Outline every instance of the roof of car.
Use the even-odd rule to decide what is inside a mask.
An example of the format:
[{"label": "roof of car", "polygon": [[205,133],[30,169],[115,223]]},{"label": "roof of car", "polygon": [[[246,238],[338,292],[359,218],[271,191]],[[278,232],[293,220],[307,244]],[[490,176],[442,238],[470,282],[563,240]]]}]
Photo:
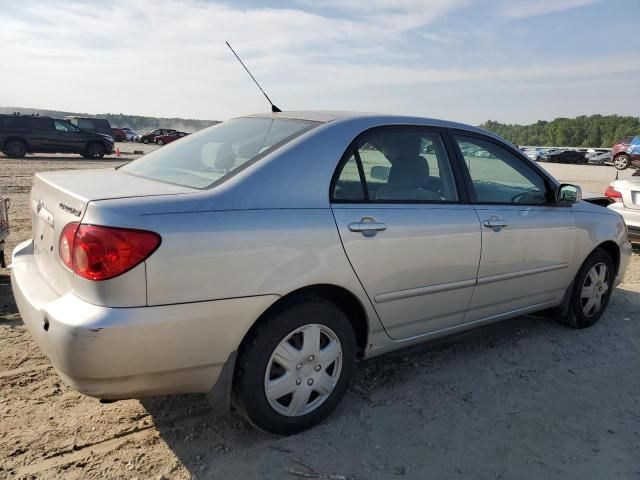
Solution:
[{"label": "roof of car", "polygon": [[375,119],[380,121],[380,123],[397,124],[413,124],[451,128],[455,128],[479,132],[499,138],[501,138],[492,133],[471,125],[455,122],[425,117],[367,112],[337,111],[308,110],[304,111],[288,111],[275,113],[269,112],[247,115],[245,117],[270,117],[312,121],[325,123],[334,121],[352,119]]}]

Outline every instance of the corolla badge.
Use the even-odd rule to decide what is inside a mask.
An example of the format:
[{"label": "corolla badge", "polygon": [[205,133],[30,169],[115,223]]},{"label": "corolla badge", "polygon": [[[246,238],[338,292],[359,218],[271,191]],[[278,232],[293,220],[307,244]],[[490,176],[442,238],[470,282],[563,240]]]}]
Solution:
[{"label": "corolla badge", "polygon": [[61,202],[58,207],[65,211],[72,214],[77,217],[81,217],[82,211],[72,207]]}]

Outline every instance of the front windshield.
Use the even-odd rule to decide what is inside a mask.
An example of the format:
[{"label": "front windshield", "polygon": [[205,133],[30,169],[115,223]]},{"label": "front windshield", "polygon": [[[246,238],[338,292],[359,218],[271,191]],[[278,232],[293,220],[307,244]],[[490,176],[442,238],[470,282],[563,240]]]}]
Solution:
[{"label": "front windshield", "polygon": [[180,139],[154,151],[124,166],[120,170],[124,172],[155,180],[201,189],[210,187],[224,177],[233,174],[251,162],[256,160],[317,125],[317,122],[266,117],[253,117],[236,119],[221,123]]}]

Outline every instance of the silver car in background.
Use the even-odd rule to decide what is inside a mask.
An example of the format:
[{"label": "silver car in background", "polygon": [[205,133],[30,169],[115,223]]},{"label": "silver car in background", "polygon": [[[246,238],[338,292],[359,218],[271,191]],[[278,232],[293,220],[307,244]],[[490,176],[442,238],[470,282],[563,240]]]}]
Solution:
[{"label": "silver car in background", "polygon": [[289,112],[236,118],[199,132],[117,169],[37,173],[31,195],[33,238],[15,248],[11,281],[22,318],[64,381],[80,392],[105,400],[173,393],[207,392],[218,407],[227,407],[232,400],[255,426],[274,433],[293,434],[318,423],[332,411],[346,391],[357,360],[530,312],[546,311],[575,328],[588,327],[599,319],[629,263],[631,249],[621,217],[611,210],[582,201],[579,187],[562,185],[502,138],[471,126],[425,118],[332,112]]}]

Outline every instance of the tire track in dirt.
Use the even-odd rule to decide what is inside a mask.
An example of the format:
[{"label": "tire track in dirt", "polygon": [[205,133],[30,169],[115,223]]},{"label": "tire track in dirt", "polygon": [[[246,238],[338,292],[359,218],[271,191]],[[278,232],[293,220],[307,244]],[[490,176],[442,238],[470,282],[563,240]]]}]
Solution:
[{"label": "tire track in dirt", "polygon": [[[19,467],[14,471],[17,476],[26,476],[38,474],[50,469],[59,467],[76,462],[95,454],[106,454],[121,447],[128,442],[140,441],[161,434],[155,424],[131,429],[116,433],[106,439],[73,446],[68,449],[58,451],[48,456],[42,461]],[[175,417],[167,420],[171,425],[175,422],[180,424],[171,430],[180,430],[198,421],[202,418],[210,415],[210,410],[203,410]]]},{"label": "tire track in dirt", "polygon": [[27,367],[18,368],[6,371],[0,371],[0,379],[1,379],[18,375],[26,374],[39,371],[54,368],[49,364],[42,364],[44,365],[39,365]]}]

